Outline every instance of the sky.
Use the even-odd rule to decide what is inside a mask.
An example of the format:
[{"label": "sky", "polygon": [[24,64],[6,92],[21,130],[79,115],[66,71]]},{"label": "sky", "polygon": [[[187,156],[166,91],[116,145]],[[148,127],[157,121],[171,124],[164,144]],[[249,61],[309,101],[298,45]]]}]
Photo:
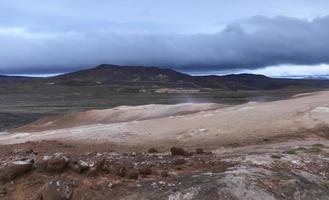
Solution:
[{"label": "sky", "polygon": [[54,74],[68,72],[93,67],[104,63],[121,65],[154,66],[164,67],[192,73],[211,73],[215,74],[247,72],[264,74],[270,76],[300,76],[329,75],[329,0],[323,0],[166,0],[93,0],[31,0],[27,1],[15,0],[1,0],[0,5],[0,74]]}]

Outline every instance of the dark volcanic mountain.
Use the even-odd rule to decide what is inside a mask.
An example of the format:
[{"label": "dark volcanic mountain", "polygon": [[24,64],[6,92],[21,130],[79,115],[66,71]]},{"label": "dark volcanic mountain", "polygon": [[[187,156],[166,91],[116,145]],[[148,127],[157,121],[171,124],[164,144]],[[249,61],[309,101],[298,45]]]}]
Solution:
[{"label": "dark volcanic mountain", "polygon": [[262,75],[246,74],[242,74],[219,76],[212,75],[208,76],[192,76],[170,69],[166,69],[154,67],[132,66],[120,66],[103,64],[93,68],[48,78],[36,78],[20,77],[0,76],[0,83],[28,83],[32,82],[36,84],[40,83],[55,84],[73,86],[90,86],[99,85],[111,87],[127,87],[150,88],[168,87],[169,88],[209,88],[229,90],[259,90],[278,89],[290,86],[313,87],[320,87],[322,88],[329,87],[329,80],[308,80],[286,79],[280,79],[270,78]]},{"label": "dark volcanic mountain", "polygon": [[329,86],[329,81],[319,80],[307,80],[285,79],[276,79],[267,77],[262,75],[246,74],[242,74],[219,76],[212,75],[208,76],[192,76],[170,69],[165,69],[154,67],[123,66],[108,65],[104,64],[94,68],[71,73],[66,74],[51,78],[49,78],[58,83],[72,85],[93,85],[124,86],[156,87],[187,88],[212,88],[232,90],[247,90],[270,89],[277,89],[288,86],[327,87]]}]

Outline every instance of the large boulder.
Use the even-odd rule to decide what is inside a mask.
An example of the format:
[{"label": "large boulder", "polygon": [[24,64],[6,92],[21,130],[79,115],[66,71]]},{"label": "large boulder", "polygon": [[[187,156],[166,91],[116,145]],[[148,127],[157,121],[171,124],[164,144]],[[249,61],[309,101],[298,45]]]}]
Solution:
[{"label": "large boulder", "polygon": [[56,172],[61,171],[66,167],[68,160],[67,158],[63,156],[58,156],[60,157],[54,157],[48,160],[47,165],[47,171],[52,172]]},{"label": "large boulder", "polygon": [[22,161],[16,161],[11,163],[0,169],[0,182],[5,183],[14,179],[28,172],[32,169],[33,163],[35,161],[31,160],[26,160]]},{"label": "large boulder", "polygon": [[42,158],[38,159],[35,165],[37,170],[37,171],[46,172],[60,172],[64,170],[68,163],[69,159],[65,156],[58,154],[54,154],[56,155],[49,156],[45,156]]}]

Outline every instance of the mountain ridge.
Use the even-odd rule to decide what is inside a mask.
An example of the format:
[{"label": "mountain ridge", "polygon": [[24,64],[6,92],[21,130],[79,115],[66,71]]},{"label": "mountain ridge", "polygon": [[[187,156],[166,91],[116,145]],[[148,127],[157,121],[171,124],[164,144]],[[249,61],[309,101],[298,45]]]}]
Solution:
[{"label": "mountain ridge", "polygon": [[74,86],[83,86],[102,85],[112,87],[133,87],[144,88],[148,87],[159,88],[163,87],[174,88],[208,88],[230,90],[261,90],[278,89],[291,86],[316,87],[329,87],[329,80],[300,80],[294,79],[272,78],[263,75],[242,73],[244,74],[232,74],[220,76],[216,75],[194,76],[187,74],[168,68],[151,67],[141,66],[122,66],[107,64],[102,64],[92,68],[86,69],[59,75],[52,77],[40,78],[9,76],[0,76],[0,82],[11,82],[15,81],[20,82],[45,82],[53,84],[58,84]]}]

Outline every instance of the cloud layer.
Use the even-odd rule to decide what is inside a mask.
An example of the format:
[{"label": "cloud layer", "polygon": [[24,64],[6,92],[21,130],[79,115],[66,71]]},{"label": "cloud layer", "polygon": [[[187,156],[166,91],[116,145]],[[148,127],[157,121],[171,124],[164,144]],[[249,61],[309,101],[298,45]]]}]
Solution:
[{"label": "cloud layer", "polygon": [[[281,16],[258,16],[246,18],[250,13],[245,11],[237,14],[242,19],[232,18],[215,18],[219,15],[205,13],[204,18],[196,18],[189,12],[181,15],[189,18],[184,20],[168,13],[152,14],[152,10],[160,7],[150,1],[142,0],[149,7],[139,9],[124,15],[125,12],[114,10],[111,20],[105,18],[106,10],[97,7],[102,14],[97,14],[93,8],[94,4],[89,3],[89,11],[86,6],[71,14],[69,7],[79,6],[73,1],[68,1],[68,7],[62,7],[50,4],[42,5],[33,0],[33,6],[24,3],[15,5],[10,3],[0,4],[0,9],[6,11],[0,13],[1,20],[0,31],[0,73],[54,73],[70,71],[94,66],[103,63],[107,63],[123,65],[136,65],[170,67],[184,71],[227,71],[241,69],[249,70],[263,68],[268,66],[283,65],[288,67],[292,65],[310,65],[329,64],[329,16],[299,18],[305,5],[297,7],[300,12],[296,14],[289,14],[294,17]],[[121,1],[124,3],[108,3],[119,9],[124,9],[128,1]],[[309,5],[310,8],[321,10],[321,3],[316,7]],[[244,8],[250,10],[256,8],[244,4]],[[288,14],[286,5],[281,14]],[[215,7],[216,1],[207,0]],[[187,6],[191,9],[202,5]],[[264,14],[253,10],[252,14]],[[275,15],[278,11],[271,11],[271,15]],[[263,3],[262,11],[266,11]],[[14,6],[16,12],[8,12],[13,10]],[[229,16],[229,13],[225,12],[225,16]],[[173,8],[174,13],[179,12]],[[26,9],[29,5],[32,9]],[[88,14],[90,10],[94,12]],[[211,13],[216,13],[213,9]],[[115,15],[119,15],[116,20]],[[12,18],[16,20],[8,20]]]},{"label": "cloud layer", "polygon": [[262,17],[255,17],[238,24],[233,24],[228,26],[221,32],[214,34],[193,34],[189,35],[169,34],[117,34],[105,32],[92,32],[87,33],[73,32],[62,34],[36,33],[21,29],[0,29],[0,41],[1,45],[0,58],[0,70],[6,73],[25,72],[29,71],[40,72],[55,72],[96,65],[102,63],[109,63],[125,65],[142,65],[165,66],[190,70],[225,70],[235,68],[242,68],[249,69],[281,64],[297,64],[310,65],[324,63],[329,63],[329,17],[319,18],[312,21],[301,20],[285,17],[268,18]]}]

